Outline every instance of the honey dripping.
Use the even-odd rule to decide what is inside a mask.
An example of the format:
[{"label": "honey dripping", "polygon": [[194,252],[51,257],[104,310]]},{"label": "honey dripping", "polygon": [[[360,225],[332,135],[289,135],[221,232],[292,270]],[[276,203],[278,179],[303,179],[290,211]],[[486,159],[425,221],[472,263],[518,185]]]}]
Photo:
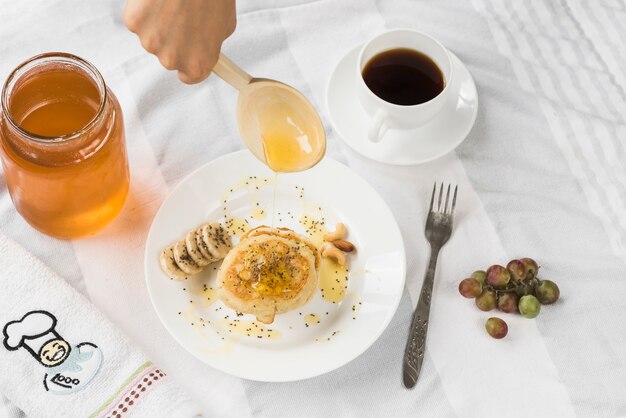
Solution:
[{"label": "honey dripping", "polygon": [[279,173],[275,172],[274,185],[273,183],[274,188],[273,189],[272,210],[272,222],[271,227],[275,227],[276,204],[277,185],[278,183],[278,174]]}]

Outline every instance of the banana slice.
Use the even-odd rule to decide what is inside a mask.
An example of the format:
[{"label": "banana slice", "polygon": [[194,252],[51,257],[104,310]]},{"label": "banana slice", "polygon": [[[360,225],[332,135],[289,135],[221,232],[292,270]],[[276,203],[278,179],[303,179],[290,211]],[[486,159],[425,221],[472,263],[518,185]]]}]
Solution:
[{"label": "banana slice", "polygon": [[215,224],[217,233],[217,249],[218,255],[220,260],[224,258],[233,247],[231,235],[228,233],[226,229],[219,224]]},{"label": "banana slice", "polygon": [[187,233],[185,238],[166,248],[162,252],[160,256],[160,264],[162,269],[169,277],[179,280],[185,279],[189,276],[200,272],[209,264],[217,261],[223,259],[232,247],[231,237],[223,226],[214,222],[202,226]]},{"label": "banana slice", "polygon": [[175,260],[173,250],[173,246],[169,246],[162,251],[159,258],[161,267],[164,272],[171,278],[178,280],[183,280],[187,278],[187,274],[182,270],[178,266]]},{"label": "banana slice", "polygon": [[186,248],[188,253],[193,260],[198,266],[203,267],[210,264],[211,260],[204,257],[199,248],[196,239],[196,231],[190,231],[187,235],[185,239]]},{"label": "banana slice", "polygon": [[202,233],[203,226],[194,231],[197,246],[202,255],[212,263],[218,260],[211,254],[210,250],[204,241],[203,236],[203,231]]},{"label": "banana slice", "polygon": [[215,259],[216,261],[224,258],[228,253],[232,247],[231,237],[221,225],[217,223],[211,223],[206,225],[202,228],[203,238],[204,242]]},{"label": "banana slice", "polygon": [[218,250],[220,259],[226,258],[225,257],[232,248],[233,247],[232,242],[232,238],[225,228],[220,225],[221,224],[217,224],[218,246]]},{"label": "banana slice", "polygon": [[176,263],[180,269],[186,273],[191,274],[199,273],[202,269],[191,257],[188,253],[185,240],[179,240],[174,246],[174,258]]}]

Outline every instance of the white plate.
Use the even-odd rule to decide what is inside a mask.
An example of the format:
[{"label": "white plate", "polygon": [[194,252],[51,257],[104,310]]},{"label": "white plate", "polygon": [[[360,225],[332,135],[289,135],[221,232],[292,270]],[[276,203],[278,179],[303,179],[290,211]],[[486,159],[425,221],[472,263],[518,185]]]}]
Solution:
[{"label": "white plate", "polygon": [[351,51],[339,61],[329,80],[326,93],[326,102],[332,125],[344,142],[357,152],[373,160],[394,165],[416,165],[436,159],[454,150],[468,135],[476,119],[478,104],[476,87],[471,75],[463,63],[451,52],[454,76],[450,86],[453,99],[448,102],[439,115],[422,127],[410,130],[388,130],[384,138],[378,144],[368,140],[369,116],[362,107],[357,97],[355,74],[356,63],[360,46]]},{"label": "white plate", "polygon": [[[304,173],[275,175],[245,150],[219,158],[203,166],[184,179],[169,195],[154,218],[147,240],[145,258],[145,273],[148,290],[157,314],[166,328],[179,343],[199,359],[217,369],[239,377],[262,381],[290,381],[308,378],[334,370],[360,355],[379,337],[392,318],[400,301],[405,279],[405,254],[401,234],[392,214],[380,196],[361,178],[345,166],[328,158]],[[329,303],[321,297],[319,289],[311,301],[302,308],[277,316],[275,322],[268,327],[281,336],[275,339],[249,337],[228,332],[230,320],[249,321],[255,319],[248,315],[241,317],[218,301],[208,306],[201,292],[205,283],[209,288],[214,286],[216,271],[212,268],[183,282],[169,280],[159,267],[158,257],[163,248],[181,238],[190,230],[211,220],[223,220],[224,202],[230,215],[247,219],[251,225],[272,224],[272,203],[275,194],[274,226],[286,226],[304,234],[298,218],[302,214],[319,219],[324,218],[331,231],[337,221],[345,223],[349,232],[349,239],[357,246],[357,252],[349,255],[351,275],[346,298],[338,304]],[[251,215],[260,208],[270,215],[262,220],[255,220]],[[305,319],[310,314],[318,314],[320,322],[306,326]],[[228,193],[235,184],[234,193]]]}]

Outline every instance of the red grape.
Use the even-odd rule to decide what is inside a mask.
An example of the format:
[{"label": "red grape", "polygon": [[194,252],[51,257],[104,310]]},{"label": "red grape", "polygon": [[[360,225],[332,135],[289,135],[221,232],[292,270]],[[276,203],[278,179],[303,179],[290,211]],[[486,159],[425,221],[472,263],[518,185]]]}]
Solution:
[{"label": "red grape", "polygon": [[508,270],[502,266],[498,265],[493,265],[489,267],[486,273],[486,277],[487,283],[497,288],[503,288],[507,285],[510,280],[510,274]]},{"label": "red grape", "polygon": [[506,267],[510,273],[511,277],[514,281],[521,281],[525,279],[528,273],[526,265],[522,261],[518,260],[511,260]]},{"label": "red grape", "polygon": [[485,326],[486,330],[490,336],[496,339],[500,339],[505,337],[508,332],[508,327],[505,321],[499,318],[495,317],[490,317],[486,322]]},{"label": "red grape", "polygon": [[460,282],[459,287],[459,291],[464,297],[469,298],[474,298],[480,295],[482,291],[482,286],[480,282],[472,278],[466,278]]},{"label": "red grape", "polygon": [[516,293],[509,292],[503,293],[498,296],[498,309],[503,312],[508,313],[513,313],[518,312],[518,297]]},{"label": "red grape", "polygon": [[526,266],[527,272],[526,276],[526,280],[530,281],[536,277],[539,267],[535,261],[533,259],[529,258],[522,258],[520,261]]}]

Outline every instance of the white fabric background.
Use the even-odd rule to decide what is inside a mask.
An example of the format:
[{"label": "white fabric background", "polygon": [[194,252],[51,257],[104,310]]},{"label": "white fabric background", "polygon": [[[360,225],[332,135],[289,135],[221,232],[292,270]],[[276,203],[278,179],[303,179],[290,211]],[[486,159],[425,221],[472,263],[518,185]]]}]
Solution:
[{"label": "white fabric background", "polygon": [[[553,1],[455,0],[294,0],[238,1],[239,29],[225,45],[225,52],[252,74],[280,79],[302,90],[320,110],[327,123],[323,89],[335,63],[349,49],[386,27],[410,27],[433,34],[461,58],[475,77],[480,95],[479,117],[472,133],[456,152],[428,165],[406,168],[390,167],[364,160],[342,144],[329,127],[329,155],[343,162],[365,177],[385,198],[401,226],[408,254],[407,292],[390,327],[369,351],[343,368],[320,377],[296,383],[268,384],[246,381],[219,373],[192,358],[169,337],[154,314],[143,283],[143,244],[152,217],[170,188],[192,170],[224,153],[242,148],[234,120],[235,91],[214,77],[197,86],[185,86],[140,48],[138,40],[121,25],[121,1],[33,0],[18,2],[3,1],[0,8],[0,79],[4,79],[20,61],[40,52],[59,50],[75,53],[95,63],[120,100],[124,111],[132,174],[131,194],[122,214],[111,226],[93,238],[70,242],[59,241],[34,232],[14,211],[3,179],[0,175],[0,227],[3,233],[19,242],[90,299],[201,403],[207,416],[267,417],[286,416],[452,416],[617,417],[626,415],[626,302],[626,147],[626,4],[621,0],[557,0]],[[503,342],[486,339],[482,325],[487,316],[459,297],[455,286],[463,276],[479,267],[521,256],[538,258],[545,276],[558,282],[564,298],[533,321],[509,317],[510,335]],[[426,362],[416,389],[408,392],[401,387],[400,371],[410,312],[418,294],[428,254],[423,229],[425,207],[433,180],[458,181],[461,190],[455,234],[441,255],[433,302]]]}]

